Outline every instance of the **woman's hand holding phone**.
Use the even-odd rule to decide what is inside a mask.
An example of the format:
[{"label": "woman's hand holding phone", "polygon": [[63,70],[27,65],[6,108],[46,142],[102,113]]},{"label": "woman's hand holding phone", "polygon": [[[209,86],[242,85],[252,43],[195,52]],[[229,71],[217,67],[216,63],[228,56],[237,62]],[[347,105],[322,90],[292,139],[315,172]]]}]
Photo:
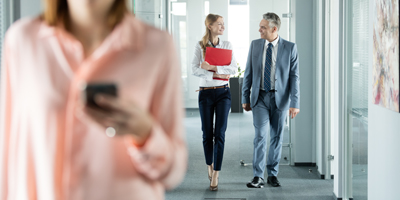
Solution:
[{"label": "woman's hand holding phone", "polygon": [[98,93],[94,95],[94,102],[99,106],[95,107],[87,105],[84,108],[84,112],[94,120],[105,128],[105,130],[110,127],[114,128],[116,135],[131,135],[135,138],[135,143],[139,146],[144,144],[150,133],[153,123],[153,119],[149,112],[148,112],[136,104],[132,102],[124,100],[113,95],[102,93]]}]

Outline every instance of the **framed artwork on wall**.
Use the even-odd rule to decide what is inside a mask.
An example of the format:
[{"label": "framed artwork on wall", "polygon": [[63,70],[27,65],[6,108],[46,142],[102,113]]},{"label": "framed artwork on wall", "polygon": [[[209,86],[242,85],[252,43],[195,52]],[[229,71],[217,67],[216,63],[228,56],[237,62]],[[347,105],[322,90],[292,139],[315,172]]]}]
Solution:
[{"label": "framed artwork on wall", "polygon": [[400,84],[399,79],[400,75],[399,64],[400,59],[399,42],[399,0],[375,0],[373,20],[373,71],[372,69],[373,83],[372,91],[373,97],[373,103],[394,111],[399,112],[399,103],[400,105],[399,90]]}]

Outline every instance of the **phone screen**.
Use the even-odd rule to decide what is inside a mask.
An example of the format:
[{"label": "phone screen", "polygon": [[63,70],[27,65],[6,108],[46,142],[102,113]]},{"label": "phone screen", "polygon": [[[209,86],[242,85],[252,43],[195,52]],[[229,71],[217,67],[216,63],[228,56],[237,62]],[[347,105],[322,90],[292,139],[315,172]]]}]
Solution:
[{"label": "phone screen", "polygon": [[115,84],[111,83],[88,83],[85,88],[86,104],[88,106],[93,108],[104,109],[106,108],[100,106],[96,103],[94,99],[97,94],[106,94],[108,95],[117,97],[117,87]]}]

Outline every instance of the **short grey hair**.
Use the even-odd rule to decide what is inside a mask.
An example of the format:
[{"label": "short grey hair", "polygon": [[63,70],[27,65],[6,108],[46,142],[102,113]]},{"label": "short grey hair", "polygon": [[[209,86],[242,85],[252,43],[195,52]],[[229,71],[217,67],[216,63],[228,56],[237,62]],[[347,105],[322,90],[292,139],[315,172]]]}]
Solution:
[{"label": "short grey hair", "polygon": [[274,13],[265,13],[267,14],[263,14],[263,19],[267,20],[268,22],[269,20],[269,24],[270,28],[272,28],[277,27],[278,31],[280,29],[281,21],[278,15]]}]

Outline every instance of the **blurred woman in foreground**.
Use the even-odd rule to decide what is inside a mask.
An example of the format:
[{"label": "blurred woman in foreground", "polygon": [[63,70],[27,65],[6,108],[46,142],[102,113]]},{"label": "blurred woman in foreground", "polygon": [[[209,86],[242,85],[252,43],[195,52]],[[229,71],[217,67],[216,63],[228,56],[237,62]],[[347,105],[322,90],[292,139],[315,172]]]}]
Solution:
[{"label": "blurred woman in foreground", "polygon": [[[164,199],[164,190],[176,186],[182,179],[186,170],[187,154],[182,125],[183,111],[181,101],[180,69],[171,38],[167,33],[145,25],[128,12],[125,0],[45,0],[45,11],[41,17],[22,19],[11,26],[6,35],[3,54],[1,80],[0,149],[0,199],[63,199],[79,200],[140,199]],[[117,87],[118,97],[98,95],[94,98],[99,108],[87,107],[83,100],[83,86],[92,83],[114,83]]]}]

